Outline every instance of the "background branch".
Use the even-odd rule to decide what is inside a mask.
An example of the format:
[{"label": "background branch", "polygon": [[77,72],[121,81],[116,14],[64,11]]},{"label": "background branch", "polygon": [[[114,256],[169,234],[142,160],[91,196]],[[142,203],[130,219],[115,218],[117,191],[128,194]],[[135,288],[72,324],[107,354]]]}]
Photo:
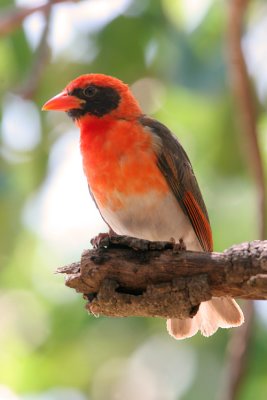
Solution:
[{"label": "background branch", "polygon": [[0,36],[4,36],[9,34],[20,26],[26,18],[36,12],[42,12],[46,13],[50,9],[51,3],[56,4],[66,2],[75,1],[73,0],[53,0],[48,3],[33,7],[17,7],[5,10],[1,12],[0,21]]},{"label": "background branch", "polygon": [[247,153],[247,162],[249,170],[253,175],[257,190],[257,202],[259,239],[263,240],[265,236],[266,232],[265,205],[265,184],[264,171],[258,139],[257,130],[257,116],[253,93],[241,45],[244,16],[248,0],[234,0],[229,3],[228,38],[229,60],[229,69],[233,92],[235,97],[237,107],[239,111],[238,116],[243,134],[245,138]]},{"label": "background branch", "polygon": [[168,242],[152,242],[126,237],[113,237],[106,243],[108,247],[104,247],[94,250],[87,250],[82,254],[81,261],[59,269],[58,272],[67,274],[66,285],[84,294],[88,302],[86,307],[91,313],[112,316],[146,316],[170,318],[186,318],[194,316],[201,302],[209,300],[213,296],[227,296],[248,299],[267,299],[267,241],[255,241],[234,246],[223,253],[211,253],[184,251],[177,251],[176,246]]},{"label": "background branch", "polygon": [[[253,176],[255,181],[257,196],[257,214],[258,236],[262,241],[266,236],[266,190],[263,164],[258,140],[257,129],[257,117],[255,101],[242,49],[242,36],[244,17],[250,0],[233,0],[229,2],[228,23],[228,40],[229,62],[229,69],[233,92],[238,110],[238,116],[243,134],[245,138],[247,159],[247,165]],[[237,398],[247,368],[248,360],[248,351],[252,335],[254,309],[253,302],[247,302],[243,308],[245,316],[245,323],[239,328],[233,331],[228,347],[228,354],[224,374],[224,381],[222,393],[219,399],[226,400],[233,400]]]},{"label": "background branch", "polygon": [[[28,73],[27,77],[21,86],[15,92],[25,99],[32,99],[34,95],[38,88],[39,83],[42,77],[43,72],[46,66],[49,61],[50,55],[50,49],[47,40],[48,35],[50,26],[51,15],[52,5],[55,3],[55,0],[50,0],[43,11],[46,20],[45,25],[40,41],[39,45],[37,49],[30,69]],[[56,0],[56,2],[60,1]]]},{"label": "background branch", "polygon": [[14,90],[16,93],[25,99],[32,99],[34,96],[37,90],[45,68],[50,59],[50,49],[47,41],[50,25],[52,7],[57,4],[67,2],[74,2],[79,0],[49,0],[44,4],[33,7],[17,7],[3,11],[0,17],[0,37],[10,34],[14,30],[21,26],[26,18],[36,12],[42,12],[45,17],[45,26],[40,41],[39,45],[34,55],[33,61],[26,78],[21,86]]}]

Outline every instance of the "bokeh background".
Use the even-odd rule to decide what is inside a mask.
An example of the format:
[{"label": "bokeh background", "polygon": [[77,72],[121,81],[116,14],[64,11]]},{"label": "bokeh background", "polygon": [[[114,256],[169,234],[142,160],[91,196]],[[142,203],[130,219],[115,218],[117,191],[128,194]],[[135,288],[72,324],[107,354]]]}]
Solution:
[{"label": "bokeh background", "polygon": [[[178,343],[167,335],[164,321],[160,319],[128,318],[124,319],[97,318],[86,314],[82,297],[64,286],[64,277],[53,274],[57,267],[79,260],[82,250],[89,247],[90,238],[106,228],[90,198],[82,169],[77,130],[66,116],[60,113],[41,113],[41,105],[58,92],[71,80],[82,73],[99,72],[116,76],[130,84],[145,112],[159,119],[175,132],[190,156],[208,208],[214,235],[215,249],[220,251],[234,244],[258,238],[256,188],[247,158],[246,137],[240,128],[240,117],[233,93],[228,52],[229,2],[220,0],[120,0],[54,1],[49,4],[36,0],[0,0],[0,90],[1,94],[0,127],[0,400],[164,400],[225,399],[229,349],[228,342],[232,332],[221,330],[209,339],[198,336]],[[254,0],[247,3],[242,46],[252,84],[257,114],[257,131],[263,162],[267,161],[267,119],[266,110],[267,84],[267,1]],[[257,302],[250,344],[246,359],[247,367],[236,400],[265,400],[267,391],[267,308],[265,302]]]}]

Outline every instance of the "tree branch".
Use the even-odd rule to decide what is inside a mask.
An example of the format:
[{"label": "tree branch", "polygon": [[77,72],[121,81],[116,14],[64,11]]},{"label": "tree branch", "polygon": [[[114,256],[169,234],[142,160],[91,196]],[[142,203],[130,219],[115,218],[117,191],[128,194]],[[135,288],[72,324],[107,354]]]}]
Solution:
[{"label": "tree branch", "polygon": [[[247,163],[250,171],[252,171],[256,187],[257,199],[257,212],[258,238],[262,240],[266,237],[266,187],[264,173],[264,167],[259,144],[257,132],[257,114],[255,100],[250,81],[242,49],[242,35],[244,22],[249,0],[233,0],[229,2],[228,15],[228,38],[229,70],[238,113],[238,116],[247,147]],[[253,329],[253,302],[247,302],[244,308],[245,322],[240,328],[234,331],[228,345],[228,358],[224,375],[228,378],[224,381],[221,400],[233,400],[238,398],[239,390],[244,379],[249,359],[248,354],[248,350],[250,345]]]},{"label": "tree branch", "polygon": [[249,0],[234,0],[229,3],[228,24],[228,41],[229,63],[229,70],[232,83],[232,87],[235,97],[236,104],[239,112],[238,116],[247,147],[247,162],[249,169],[252,173],[255,181],[257,192],[258,231],[259,231],[258,237],[262,240],[266,237],[266,217],[265,219],[266,187],[264,169],[257,133],[257,115],[255,101],[241,45],[244,17]]},{"label": "tree branch", "polygon": [[[10,34],[14,30],[18,28],[23,22],[26,18],[36,12],[46,12],[51,6],[49,2],[47,3],[29,8],[30,7],[14,7],[4,10],[2,10],[0,18],[0,37]],[[53,0],[52,3],[55,4],[73,1],[71,0]]]},{"label": "tree branch", "polygon": [[123,236],[110,238],[101,242],[101,247],[95,250],[87,250],[83,252],[80,262],[65,267],[59,268],[57,272],[67,274],[66,285],[85,295],[88,302],[86,307],[91,313],[112,316],[145,316],[171,318],[187,318],[195,315],[201,302],[209,300],[213,296],[227,296],[248,299],[267,299],[267,241],[257,241],[236,245],[222,253],[208,253],[177,250],[177,245],[169,242],[151,242]]},{"label": "tree branch", "polygon": [[[45,27],[44,28],[39,45],[36,52],[32,65],[29,71],[26,79],[20,87],[15,90],[16,93],[25,99],[32,99],[37,91],[43,72],[46,66],[49,61],[50,55],[50,49],[47,40],[48,35],[50,26],[51,19],[51,15],[52,7],[55,3],[55,0],[48,0],[47,6],[43,12],[46,19]],[[58,0],[56,2],[60,2]]]}]

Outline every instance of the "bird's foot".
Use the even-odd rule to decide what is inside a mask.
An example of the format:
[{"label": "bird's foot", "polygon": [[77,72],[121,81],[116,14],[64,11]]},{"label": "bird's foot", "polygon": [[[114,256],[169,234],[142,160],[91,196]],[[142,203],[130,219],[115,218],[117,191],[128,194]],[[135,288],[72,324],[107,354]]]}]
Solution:
[{"label": "bird's foot", "polygon": [[100,233],[96,236],[90,240],[90,242],[92,245],[94,249],[96,249],[102,247],[108,247],[110,242],[110,238],[118,235],[111,229],[110,228],[109,232]]},{"label": "bird's foot", "polygon": [[106,242],[106,241],[109,237],[109,232],[104,232],[106,233],[100,233],[96,236],[90,240],[90,242],[92,245],[94,249],[96,249],[100,247],[104,247],[102,246],[106,244],[104,244],[103,241]]},{"label": "bird's foot", "polygon": [[173,243],[173,252],[177,253],[183,251],[187,250],[186,249],[186,246],[183,240],[183,238],[181,238],[180,237],[179,242],[176,242],[174,238],[172,238],[171,237],[170,242]]}]

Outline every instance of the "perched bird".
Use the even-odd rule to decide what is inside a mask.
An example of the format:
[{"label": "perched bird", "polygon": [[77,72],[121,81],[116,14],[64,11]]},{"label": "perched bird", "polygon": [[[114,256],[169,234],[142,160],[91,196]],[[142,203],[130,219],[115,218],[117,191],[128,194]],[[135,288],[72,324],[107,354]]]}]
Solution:
[{"label": "perched bird", "polygon": [[[84,170],[91,194],[104,220],[115,233],[149,240],[167,241],[173,238],[177,242],[182,240],[188,250],[213,251],[212,233],[206,208],[189,159],[184,149],[168,128],[159,122],[143,114],[137,101],[126,84],[115,78],[100,74],[88,74],[81,76],[70,82],[62,92],[45,103],[42,109],[64,111],[74,120],[80,131],[80,144]],[[177,339],[181,339],[193,336],[200,330],[204,336],[211,336],[219,327],[226,328],[242,325],[244,319],[242,311],[232,298],[214,298],[201,304],[195,317],[183,320],[170,318],[167,322],[168,333]]]}]

